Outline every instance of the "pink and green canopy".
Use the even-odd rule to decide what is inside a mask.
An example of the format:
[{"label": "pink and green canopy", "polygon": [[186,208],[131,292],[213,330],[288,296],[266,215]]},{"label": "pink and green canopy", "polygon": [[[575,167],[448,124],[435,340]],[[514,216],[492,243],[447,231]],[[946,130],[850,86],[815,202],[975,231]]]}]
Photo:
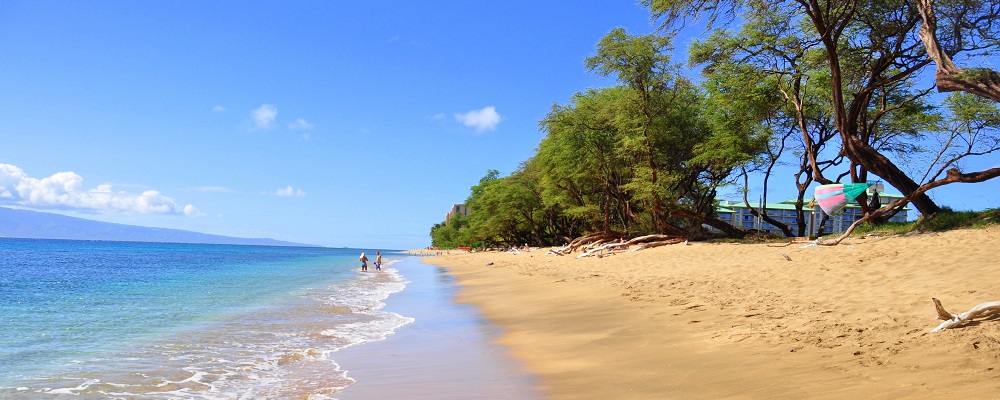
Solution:
[{"label": "pink and green canopy", "polygon": [[864,192],[870,185],[866,183],[850,183],[846,184],[831,184],[818,186],[815,190],[815,198],[822,210],[828,215],[832,215],[838,212]]}]

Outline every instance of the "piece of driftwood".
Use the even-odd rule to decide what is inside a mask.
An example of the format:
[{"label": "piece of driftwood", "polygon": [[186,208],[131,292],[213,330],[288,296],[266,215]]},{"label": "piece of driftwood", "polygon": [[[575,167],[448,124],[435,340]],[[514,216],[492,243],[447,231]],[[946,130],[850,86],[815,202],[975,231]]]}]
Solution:
[{"label": "piece of driftwood", "polygon": [[665,241],[678,239],[680,237],[675,236],[660,234],[653,234],[649,235],[641,236],[630,239],[626,243],[630,245],[637,244],[655,242]]},{"label": "piece of driftwood", "polygon": [[657,247],[664,245],[686,242],[686,239],[682,237],[659,234],[645,235],[626,240],[622,239],[620,234],[614,233],[598,233],[594,234],[582,236],[561,247],[555,247],[548,250],[547,254],[566,255],[571,253],[578,249],[582,249],[585,252],[576,258],[588,257],[596,253],[602,253],[606,250],[610,252],[627,249],[634,245],[639,245],[634,251],[642,249]]},{"label": "piece of driftwood", "polygon": [[630,251],[636,251],[658,247],[666,245],[671,245],[681,243],[687,243],[687,239],[680,237],[672,237],[674,238],[644,243],[639,245]]},{"label": "piece of driftwood", "polygon": [[871,215],[866,215],[861,218],[857,220],[853,223],[843,232],[841,236],[831,240],[816,240],[816,244],[826,246],[835,246],[839,244],[851,235],[855,229],[857,227],[861,224],[868,221],[871,217]]},{"label": "piece of driftwood", "polygon": [[946,320],[930,332],[939,332],[943,330],[960,326],[974,319],[988,317],[1000,312],[1000,301],[995,301],[985,302],[977,305],[968,311],[960,314],[953,314],[946,311],[938,299],[932,298],[936,311],[938,315],[937,320]]},{"label": "piece of driftwood", "polygon": [[619,239],[599,239],[585,245],[581,246],[583,250],[589,251],[594,249],[601,248],[607,245],[612,244],[620,244],[624,242]]},{"label": "piece of driftwood", "polygon": [[606,232],[601,232],[579,237],[560,247],[550,249],[547,254],[565,255],[571,253],[581,247],[589,246],[597,242],[607,242],[611,240],[619,240],[620,236],[619,234]]},{"label": "piece of driftwood", "polygon": [[577,256],[576,258],[581,258],[590,256],[596,253],[600,253],[606,250],[612,251],[613,249],[627,246],[626,242],[612,242],[610,243],[606,243],[598,247],[593,248]]},{"label": "piece of driftwood", "polygon": [[603,254],[604,251],[608,251],[610,255],[617,250],[623,250],[635,246],[631,251],[635,251],[685,242],[688,241],[683,237],[659,234],[654,234],[650,235],[640,236],[626,241],[622,240],[614,240],[602,241],[598,244],[592,245],[588,251],[576,257],[579,258],[586,257],[598,253]]}]

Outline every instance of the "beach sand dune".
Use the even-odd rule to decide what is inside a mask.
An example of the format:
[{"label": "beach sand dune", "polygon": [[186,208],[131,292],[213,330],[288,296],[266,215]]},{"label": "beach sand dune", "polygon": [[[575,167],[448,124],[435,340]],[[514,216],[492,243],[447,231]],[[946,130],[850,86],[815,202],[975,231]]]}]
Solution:
[{"label": "beach sand dune", "polygon": [[488,318],[507,330],[499,339],[542,378],[543,390],[554,399],[764,398],[939,398],[956,395],[966,398],[998,398],[1000,382],[1000,319],[977,320],[959,328],[930,334],[939,322],[930,298],[937,297],[951,313],[963,312],[982,302],[1000,300],[1000,228],[920,234],[908,237],[852,239],[834,247],[794,244],[782,248],[759,244],[680,244],[598,258],[546,255],[544,249],[516,254],[494,252],[447,255],[423,260],[449,268],[462,285],[458,300],[480,306]]}]

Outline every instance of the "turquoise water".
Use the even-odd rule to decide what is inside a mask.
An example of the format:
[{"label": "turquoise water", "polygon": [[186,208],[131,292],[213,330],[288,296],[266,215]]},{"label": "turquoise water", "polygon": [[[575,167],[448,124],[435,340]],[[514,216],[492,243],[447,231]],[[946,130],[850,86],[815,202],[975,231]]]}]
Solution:
[{"label": "turquoise water", "polygon": [[[328,397],[354,382],[330,355],[338,349],[384,338],[413,319],[382,310],[384,298],[405,288],[406,281],[389,265],[382,273],[359,273],[357,258],[361,250],[373,255],[375,250],[16,239],[0,240],[0,398],[247,398]],[[383,252],[389,260],[395,254]]]}]

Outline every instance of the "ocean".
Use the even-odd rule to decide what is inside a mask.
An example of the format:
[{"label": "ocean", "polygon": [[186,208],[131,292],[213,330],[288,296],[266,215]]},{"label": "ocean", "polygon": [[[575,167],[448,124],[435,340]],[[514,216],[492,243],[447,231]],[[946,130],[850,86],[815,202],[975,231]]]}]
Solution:
[{"label": "ocean", "polygon": [[[358,258],[362,250],[374,261],[375,250],[315,248],[20,239],[0,238],[0,399],[97,398],[191,399],[330,398],[356,381],[336,362],[335,351],[383,339],[415,319],[382,309],[386,298],[406,288],[407,280],[390,264],[377,273],[369,262],[369,273],[360,273]],[[395,259],[403,254],[383,251],[384,258]]]}]

